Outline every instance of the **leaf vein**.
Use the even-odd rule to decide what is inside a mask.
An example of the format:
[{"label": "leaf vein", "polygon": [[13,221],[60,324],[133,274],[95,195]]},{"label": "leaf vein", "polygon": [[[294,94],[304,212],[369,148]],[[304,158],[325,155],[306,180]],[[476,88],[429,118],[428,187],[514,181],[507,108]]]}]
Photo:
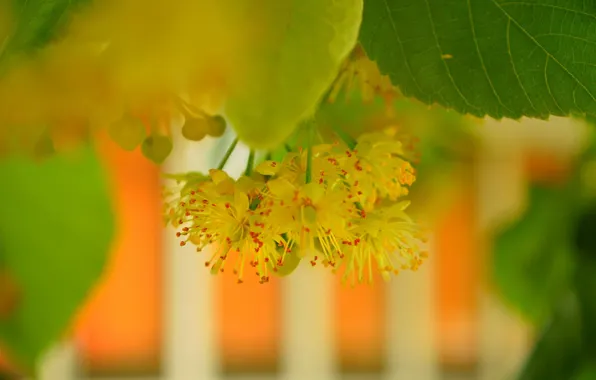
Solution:
[{"label": "leaf vein", "polygon": [[476,33],[474,20],[470,0],[467,0],[468,15],[473,39],[475,48],[484,74],[493,93],[499,104],[509,112],[513,113],[502,101],[496,90],[488,72],[481,52],[480,50]]},{"label": "leaf vein", "polygon": [[[470,107],[476,110],[480,109],[476,106],[472,105],[463,94],[457,85],[445,60],[441,59],[441,60],[446,71],[447,75],[451,82],[454,88],[463,101]],[[431,28],[437,47],[441,56],[444,54],[440,45],[436,31],[436,30],[430,7],[429,1],[425,0],[428,15],[430,20]]]},{"label": "leaf vein", "polygon": [[496,0],[492,0],[493,4],[506,15],[506,17],[512,21],[516,26],[518,28],[537,46],[551,59],[561,67],[565,73],[566,73],[577,83],[582,87],[594,102],[596,102],[596,98],[592,92],[564,65],[560,62],[541,44],[521,25],[504,9],[500,5]]},{"label": "leaf vein", "polygon": [[395,38],[398,43],[400,47],[405,65],[408,72],[412,79],[414,84],[420,93],[425,96],[429,96],[422,89],[418,83],[412,71],[403,46],[403,43],[397,30],[397,27],[390,7],[389,6],[388,0],[383,0],[390,24],[394,33]]},{"label": "leaf vein", "polygon": [[533,6],[551,8],[556,10],[560,10],[569,12],[585,16],[592,18],[596,20],[596,15],[585,12],[580,11],[573,9],[569,9],[564,7],[551,4],[534,3],[520,2],[504,2],[499,4],[501,6],[516,5],[529,6]]},{"label": "leaf vein", "polygon": [[509,18],[508,21],[506,31],[507,49],[510,60],[513,70],[513,72],[517,80],[524,95],[528,101],[532,109],[539,114],[541,113],[535,106],[530,98],[528,93],[525,88],[521,80],[521,78],[517,70],[514,59],[512,54],[510,40],[510,29],[511,21]]},{"label": "leaf vein", "polygon": [[550,84],[549,86],[547,67],[548,69],[548,64],[550,56],[546,54],[546,60],[544,68],[544,77],[547,90],[555,105],[563,115],[565,113],[554,96],[551,89]]}]

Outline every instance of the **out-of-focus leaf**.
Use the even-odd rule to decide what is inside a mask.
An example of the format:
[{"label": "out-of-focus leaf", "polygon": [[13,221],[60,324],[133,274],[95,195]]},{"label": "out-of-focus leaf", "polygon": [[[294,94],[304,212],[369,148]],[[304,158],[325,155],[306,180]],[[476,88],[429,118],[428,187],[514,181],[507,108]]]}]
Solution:
[{"label": "out-of-focus leaf", "polygon": [[29,369],[33,369],[38,356],[64,333],[71,319],[102,272],[114,231],[112,210],[103,170],[92,148],[84,147],[68,155],[53,156],[40,164],[18,156],[0,161],[0,175],[4,181],[0,191],[0,261],[9,274],[21,298],[12,312],[0,319],[0,339],[17,362]]},{"label": "out-of-focus leaf", "polygon": [[584,321],[582,335],[584,339],[584,353],[588,356],[596,360],[596,208],[596,204],[592,204],[591,206],[584,209],[578,220],[576,232],[576,241],[578,266],[574,277],[576,292],[580,301],[581,314]]},{"label": "out-of-focus leaf", "polygon": [[271,149],[283,143],[301,121],[313,115],[320,100],[337,75],[340,65],[356,44],[362,13],[362,0],[346,0],[338,2],[334,0],[267,0],[259,4],[258,13],[253,6],[248,7],[251,17],[263,16],[264,33],[261,38],[263,43],[253,51],[253,55],[245,62],[249,72],[234,89],[228,99],[225,112],[240,139],[252,148]]},{"label": "out-of-focus leaf", "polygon": [[570,287],[570,282],[574,264],[574,253],[570,238],[570,230],[573,226],[573,189],[571,185],[565,188],[548,188],[535,186],[530,189],[528,206],[523,217],[503,231],[496,238],[493,251],[492,275],[495,283],[505,300],[533,322],[542,323],[551,315],[553,305]]},{"label": "out-of-focus leaf", "polygon": [[395,118],[387,115],[385,104],[380,96],[376,96],[371,100],[365,103],[362,99],[359,91],[353,91],[348,93],[342,89],[334,102],[323,102],[317,111],[316,118],[319,129],[322,129],[326,136],[330,135],[335,128],[340,128],[351,136],[356,137],[363,133],[372,131],[390,126],[395,120]]},{"label": "out-of-focus leaf", "polygon": [[596,380],[596,363],[593,362],[591,363],[584,364],[578,372],[576,377],[573,378],[573,380]]},{"label": "out-of-focus leaf", "polygon": [[581,342],[582,338],[580,310],[577,300],[573,294],[569,293],[558,302],[555,312],[540,337],[517,380],[528,380],[557,379],[564,380],[573,378],[581,362]]},{"label": "out-of-focus leaf", "polygon": [[8,18],[9,26],[6,37],[8,39],[0,45],[0,63],[5,58],[13,54],[25,53],[42,47],[55,37],[60,30],[69,19],[69,13],[92,0],[10,0],[11,6],[5,3],[9,1],[0,2],[0,6],[5,5],[0,10],[9,13]]}]

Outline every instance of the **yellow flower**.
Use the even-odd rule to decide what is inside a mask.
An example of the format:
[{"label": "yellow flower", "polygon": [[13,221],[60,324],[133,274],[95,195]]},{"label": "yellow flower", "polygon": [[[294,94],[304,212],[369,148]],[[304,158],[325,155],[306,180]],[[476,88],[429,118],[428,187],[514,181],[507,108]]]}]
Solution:
[{"label": "yellow flower", "polygon": [[[306,176],[308,150],[302,149],[298,152],[291,152],[287,153],[282,162],[278,163],[274,161],[266,161],[257,166],[255,170],[263,175],[274,176],[285,179],[292,183],[301,184],[305,184]],[[324,182],[328,185],[332,185],[340,179],[341,173],[336,156],[332,154],[333,149],[333,145],[329,144],[320,144],[312,147],[312,180],[320,184]]]},{"label": "yellow flower", "polygon": [[341,240],[348,236],[347,224],[350,219],[358,215],[355,204],[348,201],[348,191],[339,183],[329,188],[316,182],[303,185],[296,185],[283,178],[278,178],[269,181],[267,185],[268,191],[264,202],[269,221],[277,232],[286,236],[289,247],[297,243],[302,250],[301,255],[315,256],[311,263],[314,265],[318,259],[317,250],[321,251],[323,258],[323,263],[335,265],[337,257],[341,255]]},{"label": "yellow flower", "polygon": [[402,144],[391,136],[381,132],[360,135],[354,150],[346,150],[343,156],[338,158],[342,168],[342,172],[348,182],[354,189],[359,200],[367,209],[371,209],[379,198],[387,198],[394,201],[403,196],[408,194],[408,188],[415,180],[414,170],[410,163],[405,159]]},{"label": "yellow flower", "polygon": [[[332,87],[332,90],[328,99],[330,102],[334,102],[340,91],[344,88],[348,94],[352,91],[356,90],[360,91],[361,98],[365,102],[371,102],[377,94],[385,99],[387,114],[392,113],[392,102],[399,94],[397,90],[393,85],[389,77],[380,73],[376,63],[368,58],[362,47],[358,45],[344,63],[337,78]],[[357,88],[353,89],[356,83]]]},{"label": "yellow flower", "polygon": [[199,185],[210,178],[201,173],[197,172],[190,172],[182,174],[166,174],[164,178],[175,181],[175,185],[171,186],[167,186],[164,190],[162,195],[164,200],[164,221],[176,228],[183,223],[185,215],[185,207],[190,201]]},{"label": "yellow flower", "polygon": [[372,281],[374,266],[380,271],[386,280],[391,272],[397,274],[399,270],[417,270],[428,253],[421,248],[419,228],[407,215],[404,211],[410,202],[404,201],[389,206],[377,209],[355,223],[352,232],[352,239],[342,242],[347,247],[345,257],[342,263],[345,267],[344,280],[351,277],[353,281],[363,282],[366,274],[369,282]]},{"label": "yellow flower", "polygon": [[213,247],[212,256],[206,263],[214,273],[223,272],[227,263],[230,259],[234,261],[234,271],[238,276],[238,281],[242,283],[247,260],[251,266],[255,268],[260,282],[268,282],[269,262],[277,263],[280,255],[277,250],[277,243],[271,233],[271,229],[263,223],[262,219],[255,211],[250,209],[250,205],[257,195],[255,189],[248,185],[251,181],[244,180],[235,181],[224,172],[220,170],[211,170],[210,175],[210,180],[199,183],[187,190],[188,194],[188,201],[179,204],[176,215],[183,215],[178,222],[182,229],[177,233],[179,237],[184,237],[180,245],[185,245],[189,242],[196,245],[198,252],[203,251],[208,245]]},{"label": "yellow flower", "polygon": [[207,262],[214,273],[223,270],[228,257],[234,257],[236,261],[235,269],[241,282],[246,259],[255,267],[261,282],[267,282],[271,271],[284,275],[290,273],[303,258],[307,256],[312,267],[319,263],[335,271],[344,266],[344,280],[350,278],[356,282],[371,281],[373,270],[379,270],[386,279],[390,273],[406,269],[417,270],[426,254],[423,249],[419,226],[404,212],[410,202],[401,200],[414,180],[414,171],[403,154],[401,144],[391,133],[362,134],[353,150],[337,144],[323,144],[287,153],[281,162],[269,160],[257,165],[254,176],[250,176],[251,159],[245,175],[235,181],[222,170],[211,170],[207,180],[202,179],[196,186],[186,187],[180,192],[180,207],[173,207],[173,214],[169,219],[184,227],[178,235],[186,237],[183,243],[191,242],[200,251],[209,245],[215,245],[212,258]]}]

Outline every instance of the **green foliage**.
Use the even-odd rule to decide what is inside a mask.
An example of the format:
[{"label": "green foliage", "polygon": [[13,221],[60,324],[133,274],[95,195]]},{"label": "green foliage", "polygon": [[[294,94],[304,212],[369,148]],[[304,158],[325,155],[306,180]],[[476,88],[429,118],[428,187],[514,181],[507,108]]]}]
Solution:
[{"label": "green foliage", "polygon": [[591,144],[578,160],[571,178],[563,187],[532,186],[529,195],[529,206],[520,219],[497,236],[494,253],[493,274],[499,290],[506,300],[544,330],[531,355],[520,374],[519,379],[525,380],[549,378],[566,379],[592,379],[594,375],[594,360],[596,356],[596,233],[596,198],[585,175],[596,154],[596,144],[592,139]]},{"label": "green foliage", "polygon": [[0,45],[0,62],[13,54],[26,53],[44,46],[53,39],[69,19],[69,13],[90,2],[90,0],[10,0],[12,5],[11,23],[11,32],[9,35],[9,40]]},{"label": "green foliage", "polygon": [[4,184],[0,189],[0,266],[10,273],[12,282],[20,298],[16,300],[14,310],[8,310],[0,319],[0,340],[19,363],[31,370],[40,354],[52,343],[61,337],[75,313],[102,272],[114,231],[110,200],[102,168],[93,150],[86,146],[71,155],[54,156],[41,163],[18,157],[7,158],[0,161],[0,173]]},{"label": "green foliage", "polygon": [[535,323],[542,323],[551,316],[553,304],[568,290],[573,268],[574,252],[569,230],[574,218],[572,207],[573,189],[567,188],[549,188],[534,186],[529,191],[529,204],[522,218],[503,231],[495,241],[493,251],[492,276],[505,300]]},{"label": "green foliage", "polygon": [[596,8],[591,1],[573,0],[562,2],[554,0],[530,0],[519,2],[504,0],[468,1],[414,0],[367,0],[364,9],[360,40],[367,53],[406,95],[415,97],[426,103],[438,103],[461,112],[482,116],[518,118],[522,116],[545,118],[549,115],[596,114],[596,35],[593,28],[596,17]]},{"label": "green foliage", "polygon": [[596,364],[592,363],[588,363],[582,367],[579,371],[577,375],[573,380],[595,380],[596,378]]},{"label": "green foliage", "polygon": [[581,323],[582,325],[578,301],[572,294],[567,294],[558,301],[556,309],[542,333],[519,376],[518,380],[560,379],[565,380],[573,377],[581,363]]},{"label": "green foliage", "polygon": [[355,45],[362,15],[362,0],[347,0],[339,2],[332,0],[268,0],[259,6],[267,16],[268,26],[266,39],[261,49],[254,50],[254,56],[247,64],[250,72],[249,79],[228,99],[225,112],[241,140],[252,148],[263,149],[274,148],[285,140],[302,120],[313,115],[318,104],[327,89],[335,78],[341,63]]},{"label": "green foliage", "polygon": [[580,300],[581,310],[581,314],[584,324],[582,333],[584,340],[584,354],[596,362],[596,232],[596,203],[593,202],[583,210],[578,219],[576,234],[576,244],[578,265],[574,278],[576,292]]}]

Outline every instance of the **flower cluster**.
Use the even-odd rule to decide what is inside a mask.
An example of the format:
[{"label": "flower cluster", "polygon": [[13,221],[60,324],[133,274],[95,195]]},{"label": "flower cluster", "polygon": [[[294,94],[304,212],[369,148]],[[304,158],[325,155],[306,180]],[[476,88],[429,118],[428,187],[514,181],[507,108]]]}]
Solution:
[{"label": "flower cluster", "polygon": [[399,93],[396,87],[393,86],[390,78],[386,75],[381,74],[375,62],[369,59],[361,46],[357,45],[350,56],[345,61],[333,85],[327,101],[334,102],[342,90],[348,93],[353,91],[357,91],[364,102],[371,102],[377,96],[383,97],[387,107],[386,112],[391,113],[393,100],[399,97]]},{"label": "flower cluster", "polygon": [[314,266],[322,266],[335,271],[342,270],[344,278],[356,282],[371,281],[375,270],[380,271],[385,278],[401,270],[416,270],[427,255],[422,246],[424,239],[419,227],[405,212],[409,202],[402,199],[415,179],[415,171],[405,157],[401,143],[388,133],[378,132],[360,136],[351,146],[339,143],[315,145],[289,152],[279,161],[267,160],[256,166],[252,174],[233,179],[221,170],[212,169],[207,177],[197,172],[175,178],[182,187],[170,193],[165,212],[167,221],[177,228],[182,245],[193,244],[199,252],[211,245],[210,255],[204,264],[214,273],[222,272],[231,266],[240,283],[244,280],[249,265],[262,283],[268,282],[272,274],[283,275],[289,273],[304,259]]}]

